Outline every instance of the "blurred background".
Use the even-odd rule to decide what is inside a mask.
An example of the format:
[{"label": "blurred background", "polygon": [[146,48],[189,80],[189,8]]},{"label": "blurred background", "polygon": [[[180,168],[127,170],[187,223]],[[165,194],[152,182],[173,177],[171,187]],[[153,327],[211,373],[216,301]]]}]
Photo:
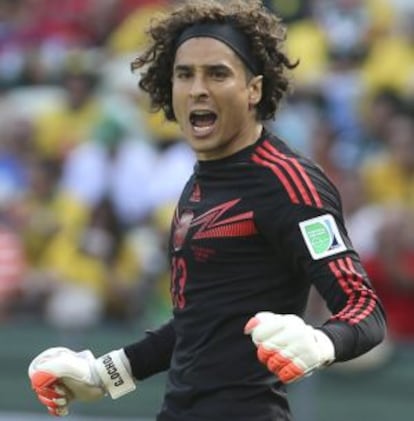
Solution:
[{"label": "blurred background", "polygon": [[[30,390],[26,372],[31,359],[48,346],[69,346],[79,350],[90,347],[97,355],[136,341],[147,328],[155,327],[170,316],[169,289],[165,246],[172,210],[195,160],[176,126],[163,120],[163,115],[148,113],[148,100],[137,90],[138,76],[130,73],[129,63],[146,44],[145,28],[151,17],[171,7],[174,1],[116,0],[0,0],[0,420],[44,420],[45,411]],[[277,119],[268,123],[283,139],[318,162],[340,190],[349,233],[386,308],[389,322],[389,335],[383,345],[351,363],[339,364],[289,388],[296,421],[362,421],[411,420],[414,409],[412,394],[414,377],[414,3],[410,0],[277,0],[264,3],[284,18],[288,26],[287,50],[292,59],[299,58],[301,63],[294,73],[295,91],[281,106]],[[76,404],[67,420],[153,420],[164,391],[164,376],[158,375],[139,385],[138,392],[116,401],[105,399],[92,405]],[[316,323],[328,315],[317,293],[311,295],[307,318]]]}]

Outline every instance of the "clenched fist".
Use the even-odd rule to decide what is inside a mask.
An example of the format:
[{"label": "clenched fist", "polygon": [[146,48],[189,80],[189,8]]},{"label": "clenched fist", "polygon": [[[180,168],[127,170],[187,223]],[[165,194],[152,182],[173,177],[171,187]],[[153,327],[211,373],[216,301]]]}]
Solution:
[{"label": "clenched fist", "polygon": [[295,315],[282,315],[269,312],[259,312],[246,323],[245,334],[250,334],[254,343],[257,347],[257,355],[259,360],[284,383],[289,383],[311,374],[316,369],[333,362],[335,358],[335,352],[333,344],[326,334],[308,325],[299,317]]}]

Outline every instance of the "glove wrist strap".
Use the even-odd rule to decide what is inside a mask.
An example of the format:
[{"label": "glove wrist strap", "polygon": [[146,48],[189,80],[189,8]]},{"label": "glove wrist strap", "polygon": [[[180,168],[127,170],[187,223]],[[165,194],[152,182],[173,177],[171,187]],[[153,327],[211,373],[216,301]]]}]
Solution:
[{"label": "glove wrist strap", "polygon": [[136,389],[135,382],[131,374],[129,364],[126,356],[122,348],[119,350],[115,350],[96,359],[96,369],[105,389],[114,400]]},{"label": "glove wrist strap", "polygon": [[321,354],[321,360],[322,365],[328,365],[334,362],[335,358],[335,350],[334,346],[332,342],[326,334],[320,330],[314,329],[314,335],[316,340]]}]

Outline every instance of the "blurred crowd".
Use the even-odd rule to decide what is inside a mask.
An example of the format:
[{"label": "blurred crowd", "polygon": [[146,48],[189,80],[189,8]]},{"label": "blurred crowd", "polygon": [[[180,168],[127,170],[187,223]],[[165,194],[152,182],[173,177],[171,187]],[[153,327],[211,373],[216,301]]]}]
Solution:
[{"label": "blurred crowd", "polygon": [[[19,318],[38,319],[62,329],[84,329],[109,321],[129,322],[148,314],[162,319],[169,311],[167,262],[165,248],[172,211],[183,186],[192,170],[194,157],[175,124],[164,120],[162,113],[150,114],[147,99],[138,89],[139,75],[131,74],[129,64],[146,44],[145,27],[153,16],[168,9],[175,1],[139,0],[0,0],[0,324]],[[263,2],[284,18],[289,30],[286,47],[291,58],[301,60],[293,75],[295,89],[282,105],[275,120],[267,123],[286,141],[318,162],[340,190],[350,236],[387,310],[391,337],[399,341],[414,341],[414,3],[410,0],[278,0]]]}]

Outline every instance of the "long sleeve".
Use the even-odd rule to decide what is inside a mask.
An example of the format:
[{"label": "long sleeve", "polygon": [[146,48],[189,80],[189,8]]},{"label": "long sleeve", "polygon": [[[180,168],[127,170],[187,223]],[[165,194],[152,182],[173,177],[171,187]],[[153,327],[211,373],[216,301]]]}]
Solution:
[{"label": "long sleeve", "polygon": [[[344,361],[355,357],[364,353],[383,340],[385,331],[385,316],[383,308],[366,274],[359,261],[355,256],[346,255],[343,257],[329,261],[327,264],[335,279],[331,286],[329,281],[322,282],[318,289],[323,291],[328,306],[332,313],[331,317],[321,328],[330,338],[334,344],[337,361]],[[334,297],[342,297],[341,301]]]},{"label": "long sleeve", "polygon": [[284,155],[274,145],[268,144],[266,151],[255,160],[261,165],[266,164],[270,171],[265,174],[267,190],[256,212],[256,223],[258,228],[272,245],[278,255],[282,255],[284,263],[291,270],[291,284],[303,289],[313,284],[324,299],[332,315],[326,323],[320,327],[333,341],[337,361],[343,361],[357,357],[380,343],[384,339],[386,322],[383,308],[353,246],[345,228],[341,206],[341,200],[336,189],[319,168],[310,161],[296,155]]},{"label": "long sleeve", "polygon": [[137,380],[141,380],[168,369],[170,365],[171,357],[175,342],[175,332],[172,319],[155,331],[147,331],[145,337],[141,340],[132,344],[125,346],[124,350],[130,362],[133,375]]}]

